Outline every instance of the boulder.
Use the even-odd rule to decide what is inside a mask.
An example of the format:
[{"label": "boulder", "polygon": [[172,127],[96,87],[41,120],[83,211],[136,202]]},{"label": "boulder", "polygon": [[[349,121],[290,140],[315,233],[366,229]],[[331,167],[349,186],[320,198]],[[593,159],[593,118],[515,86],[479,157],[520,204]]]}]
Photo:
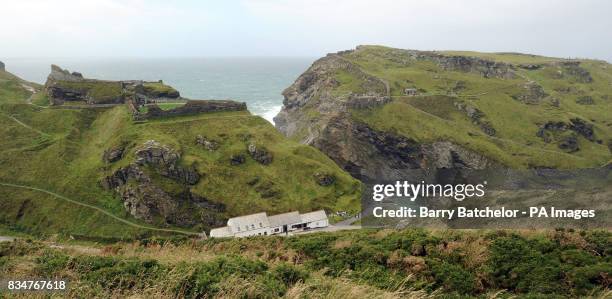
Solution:
[{"label": "boulder", "polygon": [[263,147],[258,147],[254,144],[250,143],[247,147],[247,151],[250,156],[256,161],[260,163],[260,164],[267,165],[271,163],[273,159],[273,155],[266,149]]},{"label": "boulder", "polygon": [[334,175],[332,174],[322,173],[318,172],[314,174],[315,181],[316,181],[318,185],[323,186],[327,186],[332,185],[335,181],[336,179]]},{"label": "boulder", "polygon": [[112,163],[120,160],[123,156],[124,151],[124,147],[122,146],[117,146],[119,147],[114,147],[104,151],[103,157],[103,161],[107,162],[108,163]]},{"label": "boulder", "polygon": [[594,105],[595,103],[595,102],[592,96],[581,96],[576,99],[576,103],[582,105]]},{"label": "boulder", "polygon": [[246,159],[244,155],[242,154],[235,154],[230,157],[230,164],[234,166],[239,165],[245,163]]},{"label": "boulder", "polygon": [[569,129],[584,137],[590,141],[595,141],[594,131],[593,129],[593,125],[581,119],[577,118],[574,118],[570,120],[571,124],[570,123]]},{"label": "boulder", "polygon": [[574,134],[571,134],[571,135],[563,137],[560,141],[558,145],[558,147],[566,152],[570,153],[575,152],[579,150],[578,140]]},{"label": "boulder", "polygon": [[203,147],[207,150],[210,151],[214,151],[218,149],[219,148],[219,144],[216,141],[207,139],[207,138],[201,135],[197,135],[196,138],[196,144],[197,144]]}]

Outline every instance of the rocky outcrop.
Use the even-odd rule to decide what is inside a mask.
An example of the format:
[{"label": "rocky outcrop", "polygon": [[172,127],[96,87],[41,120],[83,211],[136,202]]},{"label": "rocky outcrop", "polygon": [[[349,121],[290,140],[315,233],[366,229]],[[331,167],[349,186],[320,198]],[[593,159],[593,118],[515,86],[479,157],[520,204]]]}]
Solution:
[{"label": "rocky outcrop", "polygon": [[[340,166],[356,178],[363,180],[391,180],[409,177],[414,170],[429,168],[485,168],[496,164],[484,157],[451,142],[437,142],[429,144],[422,144],[412,139],[395,133],[376,130],[364,123],[355,120],[351,115],[351,109],[365,109],[384,105],[390,101],[387,83],[366,73],[339,54],[331,54],[318,60],[289,87],[283,92],[284,98],[282,111],[274,118],[277,128],[287,136],[297,138],[303,143],[312,145],[326,154]],[[414,51],[408,51],[411,59],[434,59],[445,67],[454,70],[481,73],[485,76],[512,77],[510,68],[504,65],[475,60],[450,59],[434,53]],[[361,94],[342,94],[334,92],[339,83],[334,76],[338,73],[349,74],[357,82],[362,82],[359,87]],[[480,111],[463,106],[463,111],[489,135],[494,135],[495,131],[485,119]],[[328,180],[316,178],[319,183],[327,184]]]},{"label": "rocky outcrop", "polygon": [[72,73],[56,65],[51,65],[51,72],[48,76],[47,81],[60,81],[77,82],[81,82],[85,80],[82,74],[78,72],[72,72]]},{"label": "rocky outcrop", "polygon": [[273,157],[272,153],[271,153],[265,148],[251,143],[247,147],[247,151],[250,156],[256,161],[261,164],[266,165],[272,163]]},{"label": "rocky outcrop", "polygon": [[246,158],[245,155],[241,154],[235,154],[230,157],[230,165],[235,166],[243,164],[246,162]]},{"label": "rocky outcrop", "polygon": [[0,62],[0,71],[6,71],[5,66],[5,65],[1,60]]},{"label": "rocky outcrop", "polygon": [[314,174],[315,181],[316,181],[318,185],[323,186],[328,186],[332,185],[335,181],[336,179],[334,175],[333,174],[321,173],[318,172]]},{"label": "rocky outcrop", "polygon": [[495,166],[493,162],[478,154],[463,148],[450,142],[438,142],[430,144],[422,144],[406,137],[388,132],[378,131],[373,129],[367,125],[353,120],[345,116],[338,116],[330,121],[317,138],[311,144],[325,153],[340,166],[356,178],[363,180],[392,180],[410,177],[416,169],[465,168],[482,169],[491,166]]},{"label": "rocky outcrop", "polygon": [[595,102],[592,96],[581,96],[576,99],[576,103],[582,105],[594,105],[595,103]]},{"label": "rocky outcrop", "polygon": [[498,62],[476,57],[463,56],[447,55],[440,54],[433,52],[412,51],[417,59],[426,60],[430,60],[434,62],[443,69],[449,71],[456,71],[474,73],[479,74],[486,78],[492,78],[511,79],[517,77],[513,70],[513,66],[509,64]]},{"label": "rocky outcrop", "polygon": [[[100,183],[105,189],[115,191],[123,201],[126,211],[136,218],[149,223],[185,226],[203,225],[207,227],[219,226],[223,223],[221,214],[224,210],[224,205],[210,201],[203,197],[191,192],[189,186],[198,182],[200,176],[194,167],[188,168],[181,167],[178,162],[180,158],[179,153],[167,146],[155,141],[151,140],[146,142],[135,151],[136,161],[128,166],[117,169],[112,174],[105,177]],[[171,193],[165,190],[152,179],[151,172],[155,172],[174,181],[183,187],[183,192]],[[118,156],[109,154],[120,149],[108,150],[106,156]],[[123,155],[123,148],[120,155]]]},{"label": "rocky outcrop", "polygon": [[473,124],[477,125],[484,133],[490,136],[495,136],[496,132],[495,128],[485,119],[485,115],[482,111],[475,107],[466,103],[459,101],[454,101],[454,105],[458,110],[463,112],[471,119]]},{"label": "rocky outcrop", "polygon": [[178,91],[168,85],[164,85],[162,81],[149,82],[141,80],[131,80],[115,81],[88,79],[78,72],[73,72],[63,69],[56,65],[51,65],[51,72],[48,76],[45,85],[45,89],[52,105],[61,105],[67,102],[73,102],[77,101],[92,105],[107,104],[120,104],[131,101],[137,106],[149,101],[164,99],[177,99],[181,96]]},{"label": "rocky outcrop", "polygon": [[197,135],[196,138],[196,144],[201,146],[205,149],[209,151],[214,151],[218,149],[219,147],[219,143],[213,140],[211,140],[201,135]]},{"label": "rocky outcrop", "polygon": [[117,146],[109,149],[105,150],[103,156],[103,160],[107,163],[113,163],[120,160],[123,156],[123,155],[125,148],[124,146]]},{"label": "rocky outcrop", "polygon": [[581,61],[564,61],[553,64],[561,69],[559,74],[563,77],[569,77],[573,79],[579,83],[590,83],[594,81],[590,73],[585,69],[580,66]]},{"label": "rocky outcrop", "polygon": [[163,110],[155,105],[148,107],[148,111],[145,118],[168,117],[173,116],[190,115],[204,113],[216,112],[239,111],[246,111],[247,109],[246,103],[227,100],[189,100],[183,105],[173,109],[167,110]]},{"label": "rocky outcrop", "polygon": [[135,154],[137,159],[135,163],[139,165],[144,165],[152,167],[161,175],[190,185],[194,185],[199,181],[200,177],[198,173],[193,166],[189,167],[183,167],[179,165],[180,154],[173,149],[154,140],[149,140],[136,150]]},{"label": "rocky outcrop", "polygon": [[593,127],[593,125],[579,118],[572,118],[569,123],[558,121],[549,121],[541,126],[536,135],[541,138],[544,142],[549,143],[556,142],[559,148],[567,152],[575,152],[580,150],[578,137],[579,135],[592,142],[595,142],[595,137]]},{"label": "rocky outcrop", "polygon": [[530,81],[523,85],[522,89],[523,89],[521,93],[511,96],[515,99],[523,103],[528,104],[540,104],[548,95],[541,86],[537,83],[533,81]]},{"label": "rocky outcrop", "polygon": [[210,201],[186,189],[180,194],[170,194],[155,184],[150,177],[138,165],[132,164],[116,171],[111,175],[103,179],[101,183],[104,188],[115,191],[122,199],[126,210],[129,214],[148,223],[177,225],[187,227],[200,226],[211,227],[222,225],[223,219],[219,214],[225,210],[224,205]]}]

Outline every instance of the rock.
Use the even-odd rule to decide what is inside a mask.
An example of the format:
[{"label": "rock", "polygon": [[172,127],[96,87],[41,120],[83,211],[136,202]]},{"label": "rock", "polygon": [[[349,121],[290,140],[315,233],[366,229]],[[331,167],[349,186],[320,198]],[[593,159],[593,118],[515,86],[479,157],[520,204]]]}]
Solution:
[{"label": "rock", "polygon": [[569,129],[570,129],[580,135],[581,135],[590,141],[594,141],[595,139],[593,128],[593,125],[581,119],[577,118],[574,118],[570,120],[571,124],[570,123]]},{"label": "rock", "polygon": [[263,147],[258,147],[254,144],[250,143],[247,148],[247,151],[252,158],[256,161],[260,163],[260,164],[267,165],[271,163],[273,159],[273,155]]},{"label": "rock", "polygon": [[119,147],[114,147],[110,149],[104,151],[103,160],[104,161],[108,163],[112,163],[118,161],[122,158],[124,150],[124,149],[123,145]]},{"label": "rock", "polygon": [[583,83],[592,83],[593,79],[588,71],[580,66],[580,61],[565,61],[563,62],[556,63],[557,66],[561,68],[561,73],[562,77],[567,76],[573,78],[576,82]]},{"label": "rock", "polygon": [[336,179],[334,175],[333,174],[321,173],[318,172],[314,174],[314,177],[318,185],[319,184],[321,186],[327,186],[332,185],[335,181]]},{"label": "rock", "polygon": [[560,107],[560,103],[559,99],[555,98],[551,98],[551,105],[554,107]]},{"label": "rock", "polygon": [[578,140],[577,140],[576,136],[572,134],[573,135],[566,136],[561,139],[558,145],[559,148],[569,153],[575,152],[579,150]]},{"label": "rock", "polygon": [[0,71],[6,71],[5,69],[5,65],[1,60],[0,62]]},{"label": "rock", "polygon": [[542,66],[543,65],[535,64],[519,64],[518,67],[529,70],[536,70],[541,68]]},{"label": "rock", "polygon": [[495,128],[488,121],[484,120],[485,116],[483,112],[476,108],[470,105],[460,101],[455,101],[453,104],[458,110],[464,112],[472,121],[476,125],[486,134],[490,136],[495,136],[496,132]]},{"label": "rock", "polygon": [[589,96],[581,96],[576,99],[576,103],[582,105],[594,105],[595,103],[593,97]]},{"label": "rock", "polygon": [[244,164],[246,160],[245,156],[242,154],[235,154],[230,157],[230,164],[234,166]]},{"label": "rock", "polygon": [[579,118],[572,118],[569,123],[558,121],[550,121],[541,126],[536,135],[542,138],[545,143],[557,142],[559,148],[567,152],[575,152],[579,150],[577,135],[580,135],[592,142],[595,142],[595,137],[593,127],[593,125]]},{"label": "rock", "polygon": [[548,96],[548,95],[540,85],[533,81],[530,81],[523,85],[524,92],[512,96],[513,98],[526,104],[539,104],[544,98]]},{"label": "rock", "polygon": [[72,72],[72,73],[56,65],[51,65],[51,73],[47,76],[47,81],[59,81],[80,82],[84,80],[84,79],[82,74],[78,72]]},{"label": "rock", "polygon": [[511,65],[505,63],[497,62],[476,57],[458,56],[451,55],[451,56],[430,52],[413,51],[416,55],[417,59],[434,61],[436,63],[445,70],[452,71],[456,71],[476,73],[486,78],[494,78],[511,79],[516,77]]},{"label": "rock", "polygon": [[155,184],[151,178],[135,163],[116,171],[102,180],[101,185],[108,190],[113,190],[123,199],[124,207],[131,215],[148,223],[159,223],[190,227],[204,225],[208,227],[218,226],[223,224],[221,213],[225,210],[225,205],[218,203],[212,202],[186,189],[182,194],[171,195]]},{"label": "rock", "polygon": [[185,168],[178,165],[180,154],[173,149],[154,140],[149,140],[137,149],[135,153],[137,159],[135,164],[142,165],[150,165],[161,175],[192,185],[196,184],[199,181],[200,177],[194,166]]},{"label": "rock", "polygon": [[207,139],[207,138],[201,135],[197,135],[196,138],[196,144],[203,146],[206,150],[210,151],[214,151],[218,149],[219,148],[219,144],[216,141]]}]

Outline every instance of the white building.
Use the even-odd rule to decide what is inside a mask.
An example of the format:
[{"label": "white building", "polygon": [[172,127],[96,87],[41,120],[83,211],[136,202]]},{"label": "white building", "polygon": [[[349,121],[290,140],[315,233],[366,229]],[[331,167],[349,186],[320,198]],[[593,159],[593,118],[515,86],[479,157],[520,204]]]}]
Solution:
[{"label": "white building", "polygon": [[271,235],[303,230],[327,227],[329,223],[326,213],[322,210],[301,214],[297,211],[270,216],[268,217],[265,212],[243,216],[231,218],[227,221],[227,226],[213,229],[210,232],[210,237],[243,237],[261,235]]}]

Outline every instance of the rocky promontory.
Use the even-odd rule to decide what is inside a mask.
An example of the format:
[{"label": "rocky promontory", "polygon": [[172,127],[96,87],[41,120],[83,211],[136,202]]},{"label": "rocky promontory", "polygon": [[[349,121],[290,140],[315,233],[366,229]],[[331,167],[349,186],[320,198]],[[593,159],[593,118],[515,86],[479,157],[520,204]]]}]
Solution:
[{"label": "rocky promontory", "polygon": [[84,78],[82,74],[78,72],[71,72],[56,65],[52,65],[50,73],[45,84],[45,90],[49,98],[52,105],[61,105],[65,103],[74,103],[91,105],[110,104],[121,104],[131,100],[137,102],[143,103],[154,100],[161,99],[178,99],[181,95],[173,88],[164,84],[161,80],[157,81],[130,80],[118,81],[101,80]]},{"label": "rocky promontory", "polygon": [[[575,100],[596,94],[612,94],[612,88],[601,88],[593,92],[594,73],[608,72],[609,68],[605,62],[569,60],[511,53],[441,52],[394,49],[380,46],[360,46],[353,50],[332,53],[316,61],[283,92],[283,108],[275,118],[276,127],[287,136],[320,149],[357,179],[387,179],[400,178],[415,169],[441,169],[454,168],[481,169],[495,167],[541,168],[598,166],[609,160],[609,152],[599,134],[612,136],[612,119],[596,107],[597,101]],[[568,161],[551,160],[550,151],[574,154],[586,151],[592,153],[590,161],[578,156],[567,156]],[[588,113],[573,110],[577,103],[593,108]],[[550,122],[542,125],[543,118]]]}]

